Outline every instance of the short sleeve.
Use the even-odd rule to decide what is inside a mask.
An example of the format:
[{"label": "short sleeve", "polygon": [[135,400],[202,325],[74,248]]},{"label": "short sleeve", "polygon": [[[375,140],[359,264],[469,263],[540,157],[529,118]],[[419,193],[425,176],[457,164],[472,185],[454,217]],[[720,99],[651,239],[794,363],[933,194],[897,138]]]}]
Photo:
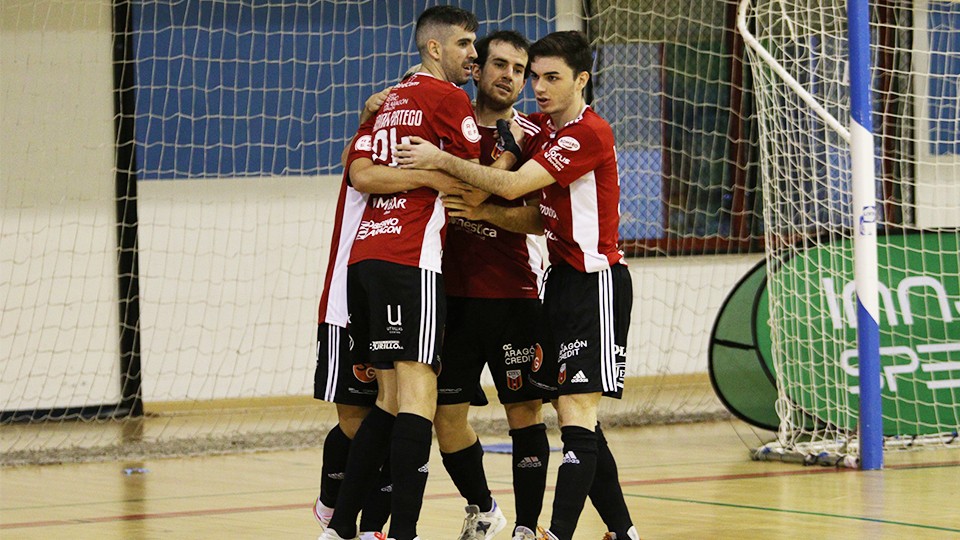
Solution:
[{"label": "short sleeve", "polygon": [[347,169],[353,161],[357,159],[364,158],[372,159],[373,149],[372,129],[375,121],[376,114],[359,127],[348,154],[345,166]]},{"label": "short sleeve", "polygon": [[452,92],[443,97],[435,109],[434,127],[444,150],[458,157],[469,160],[478,159],[480,155],[480,142],[481,138],[471,103],[466,93],[458,89],[458,91]]}]

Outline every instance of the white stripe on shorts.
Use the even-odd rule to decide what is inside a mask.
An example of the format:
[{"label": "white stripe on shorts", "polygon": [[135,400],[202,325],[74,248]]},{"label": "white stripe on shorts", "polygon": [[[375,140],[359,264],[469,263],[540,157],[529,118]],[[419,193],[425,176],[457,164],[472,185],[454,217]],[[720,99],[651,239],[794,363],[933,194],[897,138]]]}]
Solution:
[{"label": "white stripe on shorts", "polygon": [[598,299],[600,322],[600,355],[603,392],[616,392],[618,388],[615,348],[615,331],[613,301],[614,294],[612,270],[608,268],[598,272]]},{"label": "white stripe on shorts", "polygon": [[436,299],[436,273],[425,269],[421,269],[421,305],[418,362],[432,364],[432,353],[436,345]]},{"label": "white stripe on shorts", "polygon": [[339,360],[340,343],[339,345],[340,333],[340,327],[330,324],[326,324],[328,333],[327,340],[327,376],[324,400],[329,402],[333,402],[335,398],[340,364]]}]

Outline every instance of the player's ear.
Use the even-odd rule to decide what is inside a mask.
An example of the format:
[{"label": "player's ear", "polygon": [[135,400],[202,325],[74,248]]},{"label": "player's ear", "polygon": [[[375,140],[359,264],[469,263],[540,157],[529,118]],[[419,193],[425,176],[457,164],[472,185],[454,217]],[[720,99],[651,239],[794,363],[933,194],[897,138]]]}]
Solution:
[{"label": "player's ear", "polygon": [[481,68],[479,64],[475,63],[472,66],[472,75],[474,83],[477,84],[479,83],[481,72]]},{"label": "player's ear", "polygon": [[441,44],[438,40],[430,39],[427,43],[426,49],[431,58],[438,61],[441,59]]},{"label": "player's ear", "polygon": [[582,92],[585,87],[586,87],[588,82],[590,78],[590,73],[586,71],[582,71],[577,74],[576,81],[576,86],[578,90]]}]

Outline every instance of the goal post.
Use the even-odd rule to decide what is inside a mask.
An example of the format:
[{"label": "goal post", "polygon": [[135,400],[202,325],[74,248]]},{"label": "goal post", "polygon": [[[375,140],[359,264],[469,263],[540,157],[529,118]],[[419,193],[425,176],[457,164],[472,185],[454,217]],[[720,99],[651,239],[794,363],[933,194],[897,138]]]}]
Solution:
[{"label": "goal post", "polygon": [[[413,28],[420,11],[441,1],[273,0],[269,2],[127,0],[5,0],[0,3],[0,115],[4,151],[0,153],[0,292],[6,300],[0,320],[0,367],[0,459],[65,459],[75,449],[102,456],[133,442],[167,454],[316,444],[316,434],[336,420],[331,408],[312,400],[317,308],[342,169],[338,161],[367,95],[395,82],[416,58]],[[628,398],[603,404],[603,418],[636,424],[730,417],[710,388],[706,359],[710,329],[730,287],[762,258],[757,138],[748,70],[743,67],[742,43],[734,30],[736,0],[455,0],[479,17],[479,33],[512,28],[533,41],[557,29],[583,29],[595,59],[589,102],[615,131],[621,183],[621,237],[634,281],[635,301],[628,346]],[[50,409],[67,413],[42,423],[18,422]],[[528,88],[517,109],[536,112],[536,102]]]},{"label": "goal post", "polygon": [[777,378],[780,425],[777,442],[759,448],[755,457],[882,468],[884,447],[942,447],[955,441],[960,413],[960,342],[957,234],[960,226],[958,147],[956,78],[960,71],[960,5],[954,2],[861,1],[839,2],[741,0],[737,24],[746,42],[755,80],[761,140],[771,353]]}]

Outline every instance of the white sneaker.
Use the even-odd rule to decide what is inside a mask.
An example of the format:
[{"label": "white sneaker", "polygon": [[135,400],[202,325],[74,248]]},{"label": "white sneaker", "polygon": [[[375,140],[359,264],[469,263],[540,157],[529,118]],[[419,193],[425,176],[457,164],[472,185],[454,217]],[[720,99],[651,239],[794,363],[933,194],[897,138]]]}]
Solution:
[{"label": "white sneaker", "polygon": [[334,529],[330,528],[326,528],[322,534],[318,538],[318,540],[357,540],[356,537],[345,538],[340,536]]},{"label": "white sneaker", "polygon": [[313,515],[322,528],[326,529],[328,526],[333,514],[334,509],[326,506],[320,501],[320,497],[318,495],[313,508]]},{"label": "white sneaker", "polygon": [[499,532],[505,528],[507,524],[507,520],[494,499],[493,501],[493,508],[488,512],[481,512],[477,525],[477,532],[483,532],[483,540],[490,540],[496,536]]},{"label": "white sneaker", "polygon": [[[631,526],[627,532],[627,540],[640,540],[639,534],[634,526]],[[617,534],[613,532],[608,532],[604,534],[603,540],[617,540],[618,538]]]},{"label": "white sneaker", "polygon": [[522,526],[517,526],[514,530],[512,540],[538,540],[536,535],[533,531],[526,527]]},{"label": "white sneaker", "polygon": [[470,505],[465,507],[466,515],[459,540],[490,540],[505,527],[507,523],[506,519],[495,500],[492,509],[488,512],[480,512],[478,505]]},{"label": "white sneaker", "polygon": [[464,508],[467,514],[464,521],[460,535],[457,540],[477,540],[483,536],[477,536],[477,526],[480,514],[479,506],[475,505],[469,505]]}]

